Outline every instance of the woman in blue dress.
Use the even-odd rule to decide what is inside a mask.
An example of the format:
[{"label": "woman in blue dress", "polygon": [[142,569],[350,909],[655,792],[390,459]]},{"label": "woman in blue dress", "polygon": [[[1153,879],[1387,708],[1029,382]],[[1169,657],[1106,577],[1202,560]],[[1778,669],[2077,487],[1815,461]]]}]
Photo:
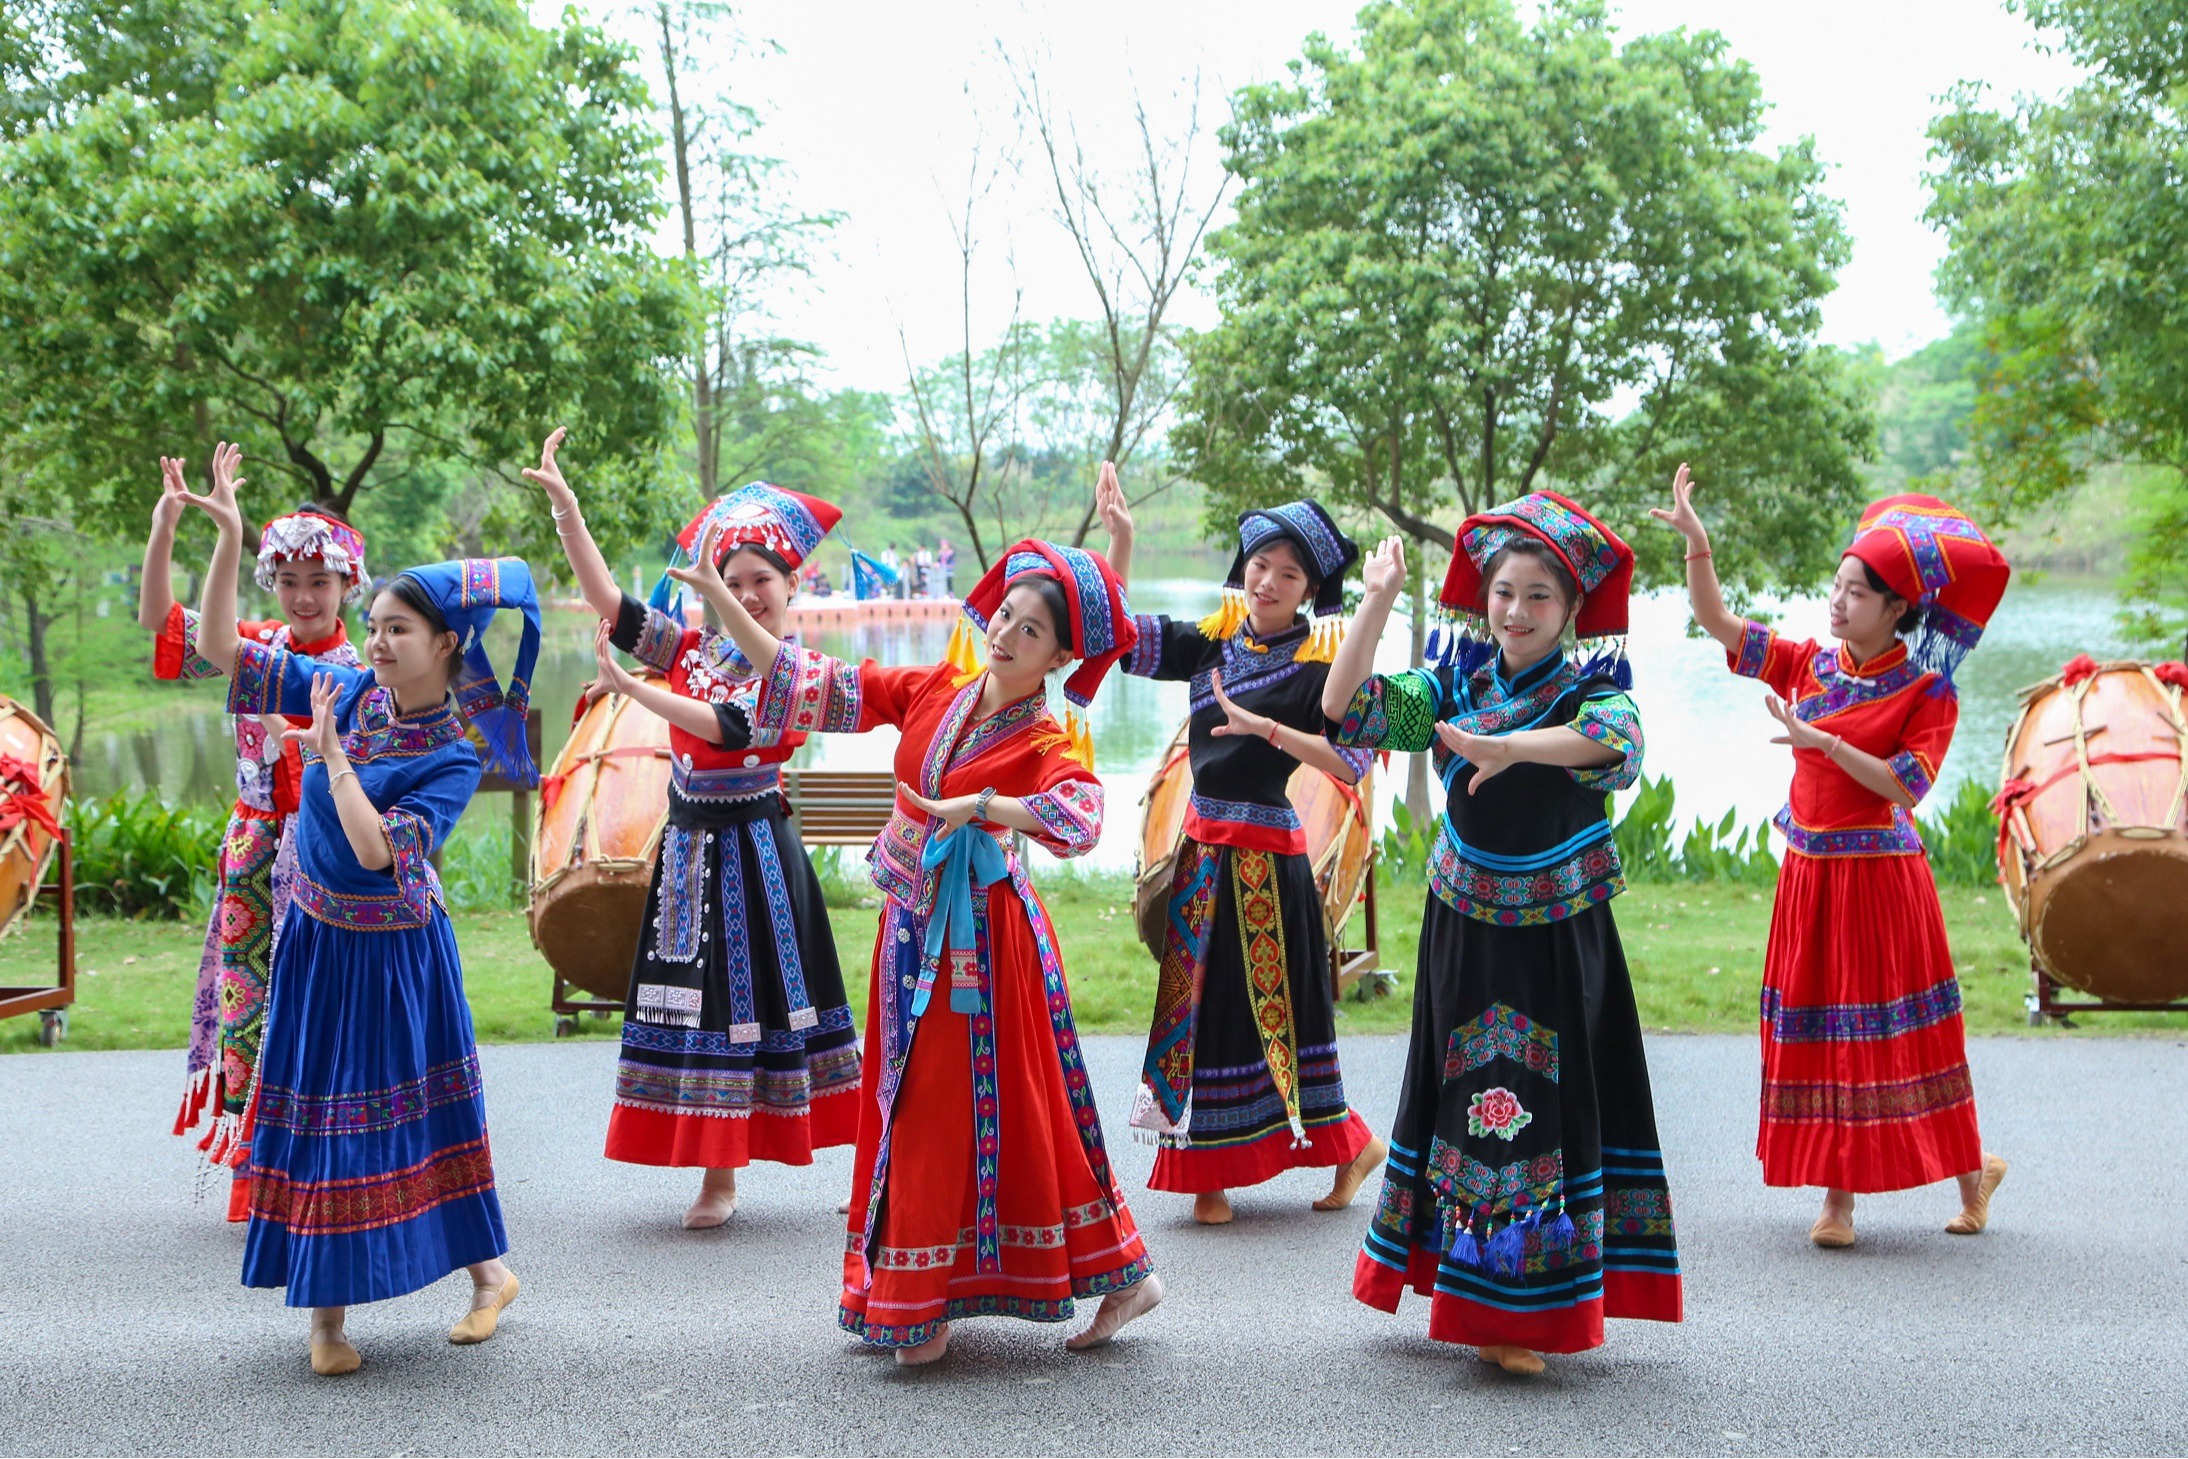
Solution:
[{"label": "woman in blue dress", "polygon": [[[402,572],[371,601],[366,668],[340,668],[236,636],[236,582],[242,527],[232,481],[218,480],[211,494],[190,498],[220,529],[204,591],[198,652],[231,672],[230,712],[310,716],[310,727],[287,732],[304,747],[296,881],[276,951],[249,1156],[250,1214],[242,1274],[245,1285],[284,1288],[288,1305],[312,1307],[311,1367],[323,1376],[354,1371],[362,1360],[343,1327],[348,1306],[400,1296],[466,1268],[474,1285],[469,1308],[448,1334],[459,1345],[487,1339],[520,1285],[503,1260],[507,1245],[488,1145],[483,1097],[460,959],[430,857],[456,824],[487,766],[536,783],[522,733],[540,625],[529,569],[516,559],[443,562]],[[525,617],[515,674],[504,695],[479,640],[484,624],[503,606]]]}]

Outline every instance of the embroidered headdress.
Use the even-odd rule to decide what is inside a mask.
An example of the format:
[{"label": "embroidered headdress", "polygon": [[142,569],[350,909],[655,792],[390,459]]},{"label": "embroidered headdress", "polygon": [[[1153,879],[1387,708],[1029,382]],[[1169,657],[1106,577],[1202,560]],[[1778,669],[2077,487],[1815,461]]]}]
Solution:
[{"label": "embroidered headdress", "polygon": [[2007,589],[2011,568],[2001,552],[1968,516],[1936,497],[1922,494],[1900,494],[1877,501],[1864,509],[1855,538],[1844,552],[1869,566],[1900,597],[1923,608],[1920,626],[1908,638],[1908,661],[1922,670],[1940,675],[1940,690],[1954,693],[1953,679],[1960,662],[1974,648]]},{"label": "embroidered headdress", "polygon": [[1612,638],[1616,642],[1589,664],[1629,688],[1631,675],[1624,653],[1634,561],[1632,550],[1615,533],[1577,503],[1555,492],[1535,492],[1469,517],[1462,523],[1438,601],[1461,620],[1459,633],[1444,632],[1442,644],[1427,655],[1431,661],[1456,663],[1469,672],[1494,651],[1482,620],[1485,569],[1491,558],[1519,537],[1531,538],[1548,546],[1573,577],[1582,595],[1573,624],[1577,639]]},{"label": "embroidered headdress", "polygon": [[1239,516],[1239,549],[1224,584],[1219,610],[1200,622],[1201,631],[1211,638],[1226,639],[1237,633],[1250,617],[1244,582],[1249,559],[1279,537],[1292,542],[1304,566],[1318,581],[1309,641],[1298,658],[1323,662],[1331,661],[1342,636],[1344,574],[1359,558],[1359,549],[1315,500],[1300,500],[1272,508],[1249,510]]},{"label": "embroidered headdress", "polygon": [[[531,680],[538,654],[542,630],[536,594],[528,564],[516,558],[454,560],[410,568],[401,575],[416,581],[459,637],[462,658],[452,685],[459,709],[469,722],[487,769],[527,784],[538,784],[538,769],[531,759],[525,730]],[[523,620],[515,664],[505,689],[498,680],[483,643],[484,629],[498,609],[517,609]]]},{"label": "embroidered headdress", "polygon": [[[740,547],[759,545],[774,554],[794,573],[841,518],[841,509],[821,499],[756,481],[721,495],[693,518],[679,534],[671,566],[684,567],[695,563],[708,529],[719,525],[723,530],[717,546],[717,566]],[[680,584],[664,574],[652,594],[652,605],[665,611],[680,598]]]},{"label": "embroidered headdress", "polygon": [[1027,576],[1043,576],[1059,582],[1068,606],[1073,646],[1079,660],[1064,680],[1063,691],[1071,707],[1066,712],[1066,726],[1076,755],[1091,768],[1091,736],[1079,711],[1089,705],[1108,669],[1137,645],[1138,632],[1122,588],[1108,562],[1096,553],[1028,538],[1012,546],[965,595],[962,617],[952,634],[945,658],[965,672],[978,671],[976,636],[967,625],[983,630],[1011,587]]},{"label": "embroidered headdress", "polygon": [[322,512],[307,509],[273,519],[263,526],[254,574],[258,586],[269,591],[274,588],[280,563],[315,559],[323,562],[327,570],[345,579],[344,604],[353,603],[362,595],[367,580],[362,533],[347,523]]}]

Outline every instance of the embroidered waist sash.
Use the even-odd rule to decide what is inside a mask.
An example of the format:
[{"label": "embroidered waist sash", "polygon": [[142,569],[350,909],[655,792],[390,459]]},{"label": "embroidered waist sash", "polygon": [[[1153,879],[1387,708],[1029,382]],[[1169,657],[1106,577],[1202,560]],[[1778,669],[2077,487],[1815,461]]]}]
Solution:
[{"label": "embroidered waist sash", "polygon": [[[935,909],[927,924],[924,949],[929,962],[941,957],[947,961],[952,1011],[969,1014],[981,1011],[978,957],[979,927],[974,907],[973,888],[991,886],[1009,876],[1009,865],[995,837],[969,822],[946,835],[930,838],[920,857],[922,869],[937,872]],[[922,984],[913,998],[911,1012],[915,1018],[924,1013],[932,985]]]}]

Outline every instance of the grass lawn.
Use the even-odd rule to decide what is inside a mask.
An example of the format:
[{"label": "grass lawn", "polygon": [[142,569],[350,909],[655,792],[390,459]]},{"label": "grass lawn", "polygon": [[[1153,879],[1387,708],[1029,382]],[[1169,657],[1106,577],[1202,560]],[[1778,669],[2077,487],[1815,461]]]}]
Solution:
[{"label": "grass lawn", "polygon": [[[1638,885],[1614,904],[1645,1024],[1652,1030],[1745,1033],[1753,1028],[1770,905],[1767,893],[1717,884]],[[202,934],[200,926],[85,917],[78,927],[78,995],[63,1050],[181,1048],[187,1041],[189,1012]],[[1056,876],[1044,890],[1063,943],[1082,1032],[1144,1033],[1152,1001],[1154,964],[1133,933],[1128,879]],[[2078,1030],[2028,1030],[2020,1001],[2028,985],[2027,959],[2001,891],[1954,889],[1943,893],[1947,926],[1965,995],[1970,1032],[2055,1037],[2188,1028],[2179,1015],[2149,1014],[2085,1018]],[[529,940],[524,916],[513,912],[458,913],[455,922],[479,1036],[485,1042],[542,1041],[553,1036],[547,969]],[[1340,1006],[1342,1032],[1402,1032],[1408,1025],[1419,911],[1425,891],[1417,885],[1384,887],[1382,964],[1399,975],[1396,996]],[[51,984],[53,971],[53,922],[46,916],[22,924],[0,944],[0,985]],[[854,1006],[862,1015],[875,918],[869,908],[837,908],[831,912]],[[0,1052],[35,1051],[36,1016],[0,1021]],[[618,1020],[587,1018],[580,1037],[613,1037]]]}]

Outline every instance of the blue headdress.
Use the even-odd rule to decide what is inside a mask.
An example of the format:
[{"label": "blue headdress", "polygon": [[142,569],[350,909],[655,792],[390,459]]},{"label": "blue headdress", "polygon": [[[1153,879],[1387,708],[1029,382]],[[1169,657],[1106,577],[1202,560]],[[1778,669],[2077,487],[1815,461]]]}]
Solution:
[{"label": "blue headdress", "polygon": [[[517,558],[453,560],[410,568],[401,575],[418,583],[460,640],[461,662],[451,688],[487,770],[533,786],[539,782],[539,772],[530,755],[526,733],[530,685],[540,646],[541,624],[536,593],[528,564]],[[515,664],[505,689],[498,679],[485,651],[482,633],[496,610],[519,610],[524,620]]]}]

